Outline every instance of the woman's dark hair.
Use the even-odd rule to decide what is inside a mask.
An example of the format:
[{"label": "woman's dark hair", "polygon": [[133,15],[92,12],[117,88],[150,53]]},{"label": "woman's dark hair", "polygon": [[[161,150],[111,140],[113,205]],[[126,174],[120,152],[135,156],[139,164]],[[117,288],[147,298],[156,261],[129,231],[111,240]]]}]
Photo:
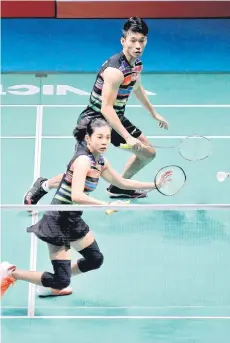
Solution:
[{"label": "woman's dark hair", "polygon": [[87,133],[90,137],[92,135],[95,129],[95,128],[107,126],[110,127],[110,125],[104,119],[98,118],[91,119],[85,118],[77,125],[73,131],[73,134],[76,140],[80,143],[83,141]]},{"label": "woman's dark hair", "polygon": [[128,31],[130,31],[136,33],[140,33],[147,37],[148,33],[148,27],[146,23],[145,23],[143,19],[135,17],[130,17],[125,23],[123,27],[122,34],[123,32],[123,37],[126,38]]}]

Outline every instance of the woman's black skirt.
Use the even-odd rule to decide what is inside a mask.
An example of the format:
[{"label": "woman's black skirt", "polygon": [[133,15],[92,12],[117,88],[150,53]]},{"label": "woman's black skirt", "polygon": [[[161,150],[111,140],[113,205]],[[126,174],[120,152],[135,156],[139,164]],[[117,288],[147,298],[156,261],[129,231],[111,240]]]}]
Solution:
[{"label": "woman's black skirt", "polygon": [[70,243],[79,239],[83,238],[89,231],[89,227],[84,221],[81,216],[83,212],[77,212],[57,211],[45,213],[42,219],[35,224],[27,228],[27,232],[31,233],[33,232],[37,237],[43,241],[51,244],[57,246],[65,246],[70,249]]}]

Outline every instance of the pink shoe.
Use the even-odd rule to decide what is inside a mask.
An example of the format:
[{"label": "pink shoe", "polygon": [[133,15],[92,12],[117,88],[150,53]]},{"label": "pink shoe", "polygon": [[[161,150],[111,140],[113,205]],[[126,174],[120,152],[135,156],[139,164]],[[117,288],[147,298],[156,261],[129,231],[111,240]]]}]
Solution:
[{"label": "pink shoe", "polygon": [[72,293],[72,289],[71,287],[67,287],[61,290],[54,289],[46,287],[41,286],[37,286],[37,295],[40,297],[58,296],[62,296],[71,295]]}]

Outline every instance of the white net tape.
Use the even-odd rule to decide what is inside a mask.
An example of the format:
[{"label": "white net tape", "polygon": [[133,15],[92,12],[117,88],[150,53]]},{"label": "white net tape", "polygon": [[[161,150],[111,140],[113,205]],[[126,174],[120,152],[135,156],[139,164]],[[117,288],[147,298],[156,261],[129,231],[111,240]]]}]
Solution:
[{"label": "white net tape", "polygon": [[230,204],[142,204],[144,205],[139,204],[135,204],[107,205],[27,205],[5,204],[0,205],[1,210],[26,211],[33,211],[37,212],[50,211],[83,211],[87,210],[92,211],[104,211],[113,209],[114,210],[142,211],[149,210],[162,211],[167,210],[230,210]]}]

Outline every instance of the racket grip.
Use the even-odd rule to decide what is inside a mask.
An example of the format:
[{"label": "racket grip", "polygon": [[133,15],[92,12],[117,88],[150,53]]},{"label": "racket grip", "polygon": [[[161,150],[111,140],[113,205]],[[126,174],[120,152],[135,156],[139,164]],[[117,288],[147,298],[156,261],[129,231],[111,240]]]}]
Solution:
[{"label": "racket grip", "polygon": [[120,148],[126,150],[128,150],[132,148],[131,146],[125,143],[124,144],[120,144]]},{"label": "racket grip", "polygon": [[111,215],[111,214],[116,212],[116,210],[114,210],[110,209],[112,210],[107,210],[106,213],[107,215]]},{"label": "racket grip", "polygon": [[[111,215],[113,213],[118,212],[118,210],[110,209],[112,210],[108,210],[105,212],[107,215]],[[131,202],[131,200],[127,200],[129,201],[125,201],[124,204],[130,204]]]}]

